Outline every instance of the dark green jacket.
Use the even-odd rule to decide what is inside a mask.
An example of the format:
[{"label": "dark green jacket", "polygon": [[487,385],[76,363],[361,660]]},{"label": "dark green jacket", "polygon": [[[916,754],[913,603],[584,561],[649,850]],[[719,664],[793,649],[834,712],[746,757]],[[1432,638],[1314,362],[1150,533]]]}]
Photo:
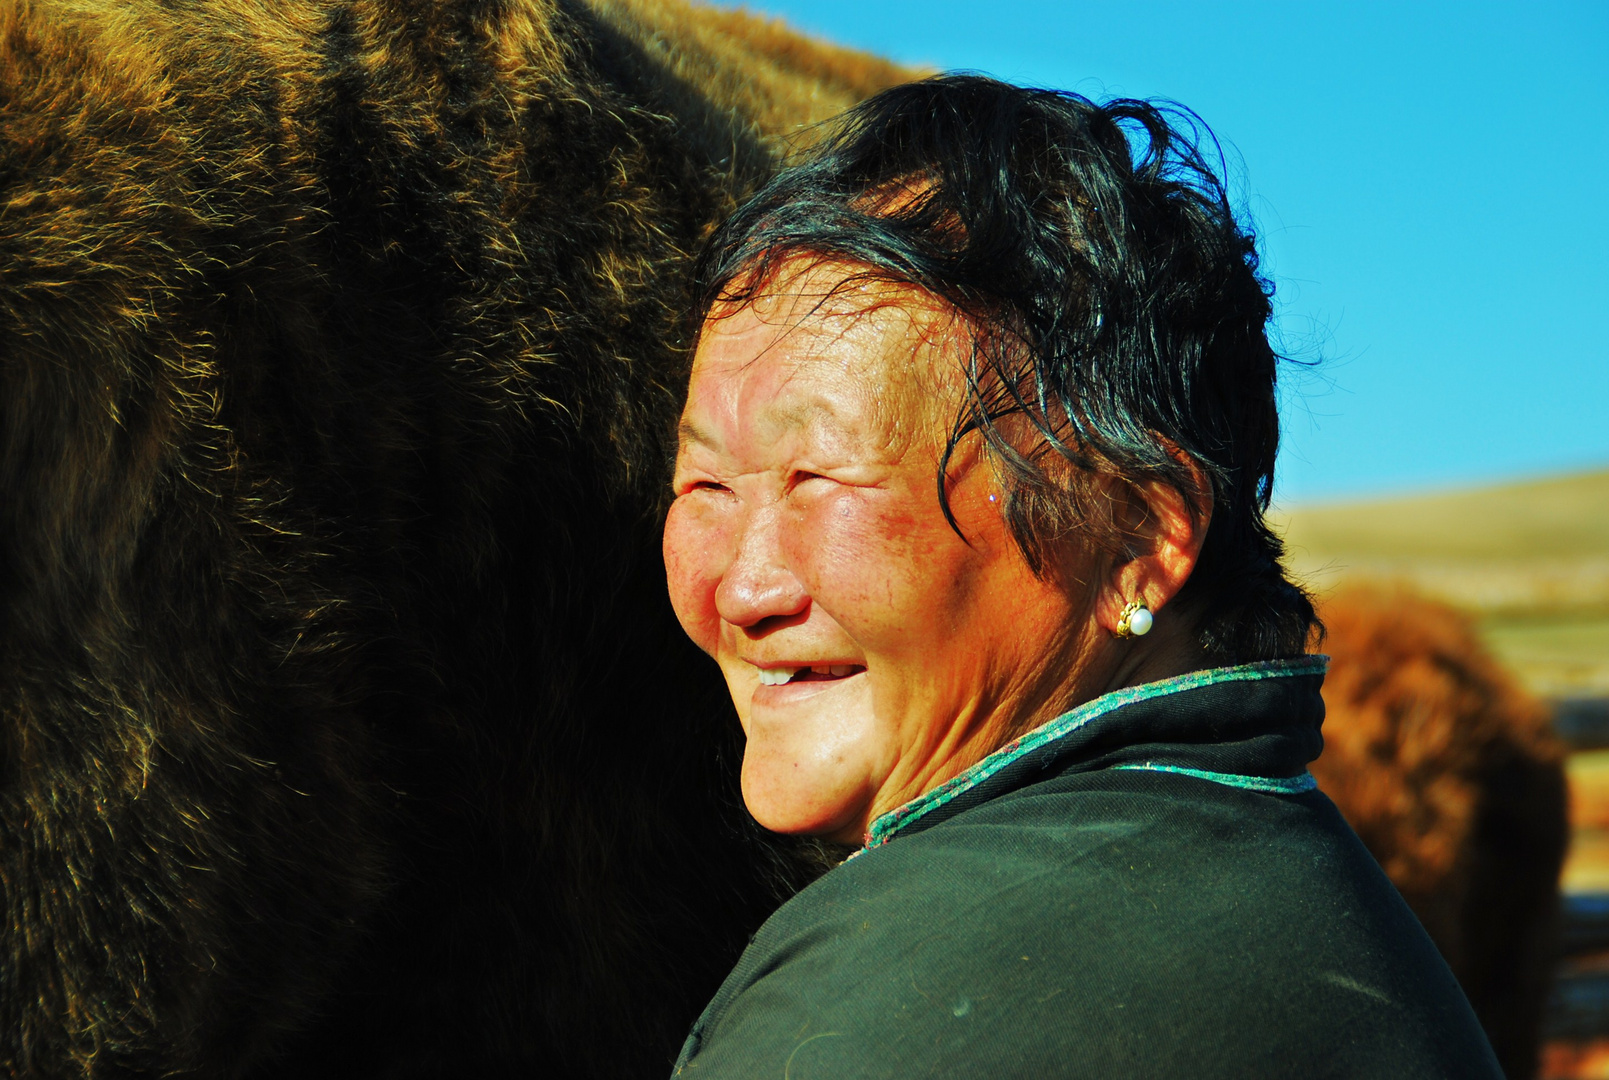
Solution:
[{"label": "dark green jacket", "polygon": [[1305,768],[1320,750],[1322,657],[1210,670],[1105,695],[1009,745],[954,780],[873,822],[866,848],[788,902],[763,927],[693,1029],[676,1067],[678,1077],[756,1080],[849,1080],[853,1078],[1261,1077],[1502,1078],[1464,995],[1418,922]]}]

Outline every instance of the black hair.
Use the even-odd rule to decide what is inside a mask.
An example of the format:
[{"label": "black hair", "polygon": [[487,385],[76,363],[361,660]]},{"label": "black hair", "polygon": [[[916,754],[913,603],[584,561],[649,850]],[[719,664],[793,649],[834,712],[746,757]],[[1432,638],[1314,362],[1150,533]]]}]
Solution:
[{"label": "black hair", "polygon": [[[858,266],[870,277],[918,286],[953,305],[974,327],[967,399],[948,438],[945,466],[965,435],[979,431],[1002,479],[1005,517],[1029,565],[1041,574],[1072,531],[1116,554],[1134,551],[1138,530],[1118,523],[1098,481],[1127,482],[1145,506],[1141,485],[1159,481],[1178,489],[1194,512],[1203,511],[1201,477],[1211,488],[1211,519],[1198,564],[1176,602],[1195,619],[1202,648],[1214,661],[1240,662],[1302,653],[1319,625],[1310,598],[1282,571],[1282,544],[1265,523],[1277,450],[1276,355],[1265,335],[1273,286],[1259,273],[1254,237],[1231,211],[1216,142],[1198,117],[1181,108],[1122,98],[1099,105],[1075,93],[1016,87],[977,75],[946,75],[886,90],[846,113],[800,162],[780,172],[717,231],[698,262],[696,326],[718,305],[752,300],[786,261],[802,256]],[[1020,436],[1024,420],[1038,430],[1029,450]],[[944,468],[941,464],[938,496],[949,517]],[[1202,153],[1213,147],[1220,171]]]}]

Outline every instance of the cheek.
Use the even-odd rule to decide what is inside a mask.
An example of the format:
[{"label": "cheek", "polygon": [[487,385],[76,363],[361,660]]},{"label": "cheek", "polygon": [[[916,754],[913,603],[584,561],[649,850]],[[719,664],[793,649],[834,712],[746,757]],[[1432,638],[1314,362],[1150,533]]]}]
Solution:
[{"label": "cheek", "polygon": [[910,496],[899,497],[883,491],[852,490],[800,514],[789,533],[788,556],[809,594],[865,645],[874,647],[885,632],[901,637],[915,618],[942,617],[952,598],[948,594],[960,588],[968,577],[969,549],[949,530],[935,504],[930,514]]},{"label": "cheek", "polygon": [[720,526],[707,514],[702,514],[678,499],[671,507],[665,526],[663,550],[671,603],[684,630],[701,649],[713,656],[717,642],[719,625],[714,599],[724,567],[719,554],[723,547]]}]

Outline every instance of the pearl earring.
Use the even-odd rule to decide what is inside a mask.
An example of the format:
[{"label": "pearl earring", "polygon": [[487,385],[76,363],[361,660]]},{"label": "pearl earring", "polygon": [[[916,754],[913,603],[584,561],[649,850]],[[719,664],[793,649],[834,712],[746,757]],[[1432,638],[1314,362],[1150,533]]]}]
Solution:
[{"label": "pearl earring", "polygon": [[1123,609],[1113,632],[1114,636],[1120,639],[1143,636],[1153,627],[1154,619],[1143,598],[1137,598],[1128,603]]}]

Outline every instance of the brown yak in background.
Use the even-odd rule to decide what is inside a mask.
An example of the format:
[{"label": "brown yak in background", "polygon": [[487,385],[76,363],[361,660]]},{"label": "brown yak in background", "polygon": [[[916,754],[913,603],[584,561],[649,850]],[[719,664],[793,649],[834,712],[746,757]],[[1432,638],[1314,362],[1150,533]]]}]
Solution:
[{"label": "brown yak in background", "polygon": [[670,432],[683,379],[687,259],[711,225],[774,166],[775,139],[909,74],[745,16],[660,0],[0,0],[0,942],[0,1070],[12,1076],[661,1076],[686,1028],[759,920],[811,870],[811,854],[762,842],[741,810],[734,781],[736,728],[717,672],[681,635],[667,604],[657,546]]},{"label": "brown yak in background", "polygon": [[1546,710],[1494,661],[1465,615],[1401,588],[1353,584],[1326,600],[1320,612],[1330,633],[1323,648],[1333,657],[1325,685],[1325,750],[1311,770],[1417,913],[1468,995],[1510,1080],[1535,1075],[1544,1007],[1556,957],[1559,874],[1568,840],[1563,751]]}]

